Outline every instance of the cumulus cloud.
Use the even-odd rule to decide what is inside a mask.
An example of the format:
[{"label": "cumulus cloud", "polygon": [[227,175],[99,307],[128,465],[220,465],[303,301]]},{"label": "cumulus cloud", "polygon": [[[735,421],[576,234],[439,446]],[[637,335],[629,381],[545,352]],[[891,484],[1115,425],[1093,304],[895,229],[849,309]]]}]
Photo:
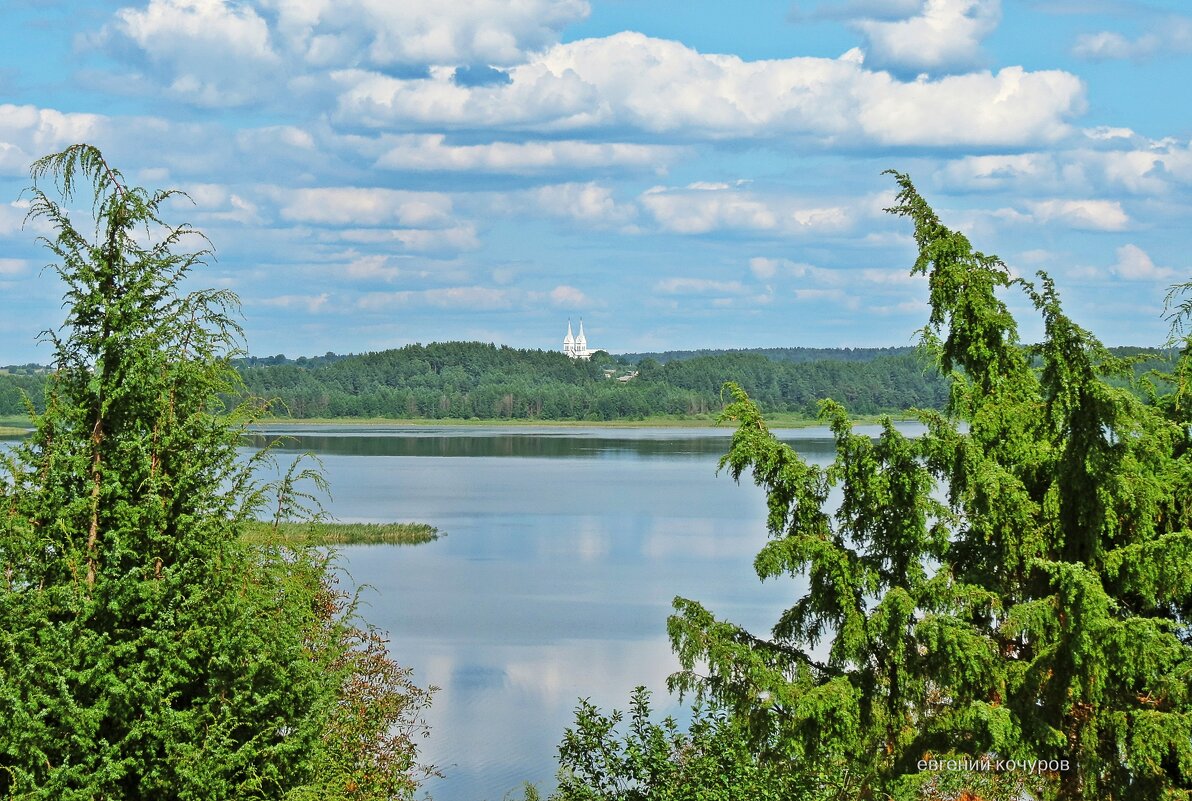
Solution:
[{"label": "cumulus cloud", "polygon": [[26,272],[30,264],[28,260],[13,258],[0,258],[0,276],[6,276],[10,277],[20,275]]},{"label": "cumulus cloud", "polygon": [[326,306],[330,298],[329,294],[325,292],[317,295],[304,295],[290,294],[266,298],[257,301],[258,305],[287,309],[298,309],[312,314],[321,312]]},{"label": "cumulus cloud", "polygon": [[1142,61],[1164,54],[1192,54],[1192,17],[1169,17],[1149,31],[1135,38],[1130,38],[1114,31],[1105,31],[1081,35],[1073,48],[1073,55],[1095,61],[1128,59]]},{"label": "cumulus cloud", "polygon": [[320,240],[387,247],[395,247],[415,253],[440,254],[451,254],[478,248],[480,244],[475,227],[470,223],[450,227],[429,229],[381,228],[348,228],[328,231]]},{"label": "cumulus cloud", "polygon": [[358,307],[365,310],[384,310],[414,306],[448,309],[493,309],[510,307],[514,298],[513,290],[476,286],[461,286],[420,290],[412,290],[368,293],[360,297],[357,302]]},{"label": "cumulus cloud", "polygon": [[777,276],[783,276],[809,280],[814,283],[821,284],[834,284],[839,283],[845,279],[837,272],[806,263],[793,261],[785,258],[753,257],[748,262],[749,269],[754,276],[762,280],[768,280]]},{"label": "cumulus cloud", "polygon": [[1054,183],[1058,170],[1053,153],[1020,153],[1009,155],[993,155],[967,156],[948,162],[941,171],[940,178],[951,186],[983,190],[997,189],[1026,184],[1038,186]]},{"label": "cumulus cloud", "polygon": [[258,0],[243,3],[230,0],[151,0],[146,7],[122,7],[92,40],[143,68],[121,80],[143,91],[155,86],[176,99],[205,107],[234,106],[275,97],[279,86],[310,91],[322,83],[320,73],[328,69],[364,67],[374,69],[436,65],[508,65],[523,62],[528,54],[557,42],[562,27],[589,15],[587,0],[472,0],[466,3],[447,3],[436,0]]},{"label": "cumulus cloud", "polygon": [[180,198],[176,202],[184,208],[189,207],[197,211],[195,222],[203,224],[220,223],[234,223],[242,225],[255,225],[263,222],[263,218],[256,203],[226,185],[207,183],[186,184],[181,187],[190,201]]},{"label": "cumulus cloud", "polygon": [[944,185],[954,188],[985,191],[1010,189],[1031,193],[1066,191],[1116,193],[1122,190],[1135,194],[1163,195],[1192,182],[1192,143],[1171,138],[1156,140],[1147,139],[1126,128],[1099,128],[1084,131],[1085,141],[1073,140],[1073,147],[1046,152],[1030,152],[1000,155],[966,156],[949,161],[937,171],[937,177]]},{"label": "cumulus cloud", "polygon": [[300,52],[310,63],[326,65],[344,64],[358,61],[378,67],[402,64],[453,64],[509,65],[521,62],[528,51],[540,50],[558,41],[560,31],[567,25],[587,17],[591,8],[586,0],[471,0],[467,2],[443,2],[439,0],[308,0],[263,0],[262,4],[276,14],[279,34],[291,49]]},{"label": "cumulus cloud", "polygon": [[1149,255],[1141,248],[1133,244],[1126,244],[1116,250],[1117,260],[1111,269],[1114,275],[1127,280],[1152,281],[1171,279],[1175,275],[1175,271],[1169,268],[1156,266]]},{"label": "cumulus cloud", "polygon": [[166,83],[164,88],[171,96],[202,106],[227,106],[247,103],[265,92],[282,67],[282,59],[273,46],[268,22],[250,5],[229,3],[222,0],[151,0],[145,8],[127,7],[117,10],[112,21],[100,34],[100,40],[110,45],[130,45]]},{"label": "cumulus cloud", "polygon": [[568,285],[560,285],[549,291],[549,297],[552,303],[557,307],[574,308],[586,306],[590,305],[591,301],[581,289]]},{"label": "cumulus cloud", "polygon": [[747,291],[746,287],[739,281],[726,281],[684,277],[674,277],[658,281],[654,287],[654,291],[666,294],[740,294]]},{"label": "cumulus cloud", "polygon": [[375,162],[379,168],[421,171],[458,171],[527,174],[563,169],[617,167],[660,169],[679,156],[683,149],[668,146],[619,143],[595,143],[571,140],[515,142],[503,141],[472,145],[451,145],[444,134],[413,134],[386,138],[386,150]]},{"label": "cumulus cloud", "polygon": [[1097,200],[1070,200],[1052,199],[1033,202],[1027,204],[1035,220],[1045,224],[1056,222],[1078,229],[1108,231],[1123,231],[1130,223],[1130,219],[1118,201]]},{"label": "cumulus cloud", "polygon": [[610,187],[595,182],[551,184],[528,191],[537,209],[552,216],[563,217],[596,226],[616,226],[628,224],[637,215],[633,205],[617,203]]},{"label": "cumulus cloud", "polygon": [[627,128],[688,138],[806,136],[826,142],[867,142],[889,145],[992,145],[1054,140],[1069,133],[1067,119],[1084,108],[1084,88],[1077,76],[1060,71],[1029,72],[1019,67],[905,83],[884,72],[866,70],[854,52],[837,59],[811,57],[748,62],[731,55],[702,54],[678,43],[629,32],[553,46],[534,60],[510,69],[508,84],[461,87],[450,69],[434,69],[424,78],[399,78],[363,70],[343,70],[332,75],[341,87],[336,118],[341,122],[381,127],[415,125],[460,128],[489,128],[549,132]]},{"label": "cumulus cloud", "polygon": [[0,175],[27,176],[32,162],[45,153],[54,152],[79,141],[93,141],[105,127],[106,119],[99,115],[73,112],[69,113],[30,105],[0,104]]},{"label": "cumulus cloud", "polygon": [[280,214],[284,219],[300,222],[335,225],[398,225],[408,227],[446,227],[452,220],[452,201],[447,195],[439,193],[353,187],[325,187],[321,188],[280,189],[273,190],[280,203]]},{"label": "cumulus cloud", "polygon": [[924,0],[916,14],[902,19],[891,20],[867,18],[852,23],[868,40],[869,56],[875,64],[915,70],[934,70],[970,67],[980,62],[980,43],[995,30],[1001,18],[1000,0]]},{"label": "cumulus cloud", "polygon": [[721,230],[738,230],[784,234],[807,233],[813,231],[836,231],[847,227],[851,221],[849,209],[838,205],[823,205],[788,197],[769,197],[753,192],[715,184],[694,184],[684,188],[653,187],[642,194],[638,201],[664,230],[684,234],[703,234]]}]

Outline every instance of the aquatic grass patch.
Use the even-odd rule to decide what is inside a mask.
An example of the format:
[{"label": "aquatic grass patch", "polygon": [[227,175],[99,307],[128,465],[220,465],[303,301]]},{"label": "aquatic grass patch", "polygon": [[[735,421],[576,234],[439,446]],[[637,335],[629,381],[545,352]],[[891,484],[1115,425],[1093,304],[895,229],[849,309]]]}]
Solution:
[{"label": "aquatic grass patch", "polygon": [[272,522],[250,521],[245,525],[241,539],[248,544],[279,544],[309,546],[338,545],[418,545],[436,540],[442,535],[436,527],[421,523],[353,523],[331,522],[287,522],[276,525]]}]

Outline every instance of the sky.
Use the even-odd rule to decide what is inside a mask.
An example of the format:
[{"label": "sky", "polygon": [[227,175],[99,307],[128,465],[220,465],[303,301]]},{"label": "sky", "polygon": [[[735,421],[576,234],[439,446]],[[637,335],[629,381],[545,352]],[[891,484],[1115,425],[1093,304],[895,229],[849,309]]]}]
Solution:
[{"label": "sky", "polygon": [[[1165,342],[1164,295],[1171,284],[1192,279],[1192,10],[1178,0],[735,0],[91,0],[0,0],[0,365],[50,361],[37,333],[61,324],[63,290],[36,240],[45,228],[25,222],[31,161],[76,142],[94,143],[133,185],[187,192],[166,209],[167,222],[191,224],[206,233],[215,251],[191,285],[233,289],[241,298],[249,354],[299,356],[374,351],[416,342],[473,340],[559,350],[568,323],[583,322],[590,346],[618,353],[692,348],[909,346],[927,320],[925,279],[908,274],[916,255],[908,222],[883,212],[894,200],[890,169],[906,172],[947,224],[968,234],[977,249],[1000,256],[1015,276],[1052,275],[1071,316],[1110,345]],[[1036,317],[1016,289],[1006,295],[1028,341],[1040,334]]]}]

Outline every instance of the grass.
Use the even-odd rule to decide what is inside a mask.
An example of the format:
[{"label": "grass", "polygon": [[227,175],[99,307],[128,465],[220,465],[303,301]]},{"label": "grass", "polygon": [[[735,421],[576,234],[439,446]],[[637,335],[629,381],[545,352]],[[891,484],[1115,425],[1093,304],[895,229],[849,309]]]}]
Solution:
[{"label": "grass", "polygon": [[253,521],[247,525],[242,536],[243,541],[250,544],[279,544],[302,546],[357,545],[416,545],[436,540],[442,535],[436,527],[420,523],[354,523],[320,522],[283,523],[275,530],[272,522]]}]

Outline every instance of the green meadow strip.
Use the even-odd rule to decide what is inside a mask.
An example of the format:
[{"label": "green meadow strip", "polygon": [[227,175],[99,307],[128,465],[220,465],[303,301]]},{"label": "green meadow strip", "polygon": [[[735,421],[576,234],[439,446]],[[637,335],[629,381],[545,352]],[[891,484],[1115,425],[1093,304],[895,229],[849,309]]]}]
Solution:
[{"label": "green meadow strip", "polygon": [[250,544],[279,544],[309,546],[338,545],[414,545],[433,541],[442,536],[436,527],[420,523],[351,523],[329,522],[286,522],[276,526],[272,522],[253,521],[246,525],[242,534],[242,540]]}]

